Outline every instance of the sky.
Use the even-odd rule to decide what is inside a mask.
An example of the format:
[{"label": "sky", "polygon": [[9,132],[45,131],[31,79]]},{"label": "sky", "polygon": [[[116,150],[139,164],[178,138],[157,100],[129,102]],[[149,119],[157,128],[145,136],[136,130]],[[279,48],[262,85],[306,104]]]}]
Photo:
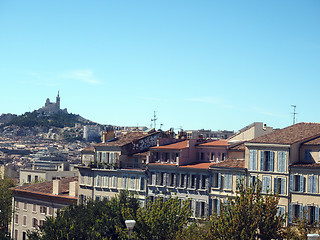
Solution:
[{"label": "sky", "polygon": [[215,130],[238,130],[254,122],[263,122],[274,128],[282,128],[293,124],[293,105],[296,105],[296,122],[320,122],[320,111],[318,111],[320,82],[320,0],[299,1],[293,0],[231,0],[227,1],[205,0],[200,1],[182,0],[115,0],[57,0],[53,1],[33,0],[0,0],[0,113],[20,114],[38,109],[44,105],[47,97],[53,102],[59,90],[61,99],[61,108],[67,108],[69,113],[78,114],[95,122],[120,126],[149,126],[156,111],[156,128],[180,130],[210,129]]}]

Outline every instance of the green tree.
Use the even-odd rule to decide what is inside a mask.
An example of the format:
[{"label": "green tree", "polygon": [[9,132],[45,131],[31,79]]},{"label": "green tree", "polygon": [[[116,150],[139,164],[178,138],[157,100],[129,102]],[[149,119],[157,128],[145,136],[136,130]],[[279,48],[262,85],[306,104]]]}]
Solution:
[{"label": "green tree", "polygon": [[279,200],[276,195],[264,194],[261,193],[261,184],[255,184],[253,187],[245,188],[243,181],[238,182],[237,196],[228,198],[228,200],[221,206],[220,215],[214,214],[203,223],[199,224],[192,224],[189,228],[184,230],[183,234],[178,239],[263,239],[283,239],[283,225],[285,221],[285,216],[277,216],[277,205]]},{"label": "green tree", "polygon": [[159,239],[157,240],[175,239],[178,233],[183,230],[186,226],[191,215],[190,201],[186,200],[182,201],[177,198],[172,198],[166,199],[160,198],[153,202],[149,202],[145,208],[140,208],[137,212],[136,221],[137,221],[136,225],[134,229],[135,233],[132,235],[137,239]]},{"label": "green tree", "polygon": [[12,212],[12,192],[10,188],[15,186],[13,185],[15,185],[12,179],[8,178],[3,178],[5,179],[0,179],[0,239],[5,239],[8,235],[8,225],[11,220]]},{"label": "green tree", "polygon": [[36,231],[28,232],[29,239],[34,240],[62,240],[66,239],[71,240],[85,240],[90,239],[90,240],[113,239],[126,239],[126,233],[125,221],[123,213],[129,213],[134,215],[139,207],[138,200],[126,192],[121,192],[118,197],[116,197],[110,200],[98,201],[90,201],[85,205],[73,205],[59,211],[58,212],[56,217],[51,217],[47,218],[44,224]]}]

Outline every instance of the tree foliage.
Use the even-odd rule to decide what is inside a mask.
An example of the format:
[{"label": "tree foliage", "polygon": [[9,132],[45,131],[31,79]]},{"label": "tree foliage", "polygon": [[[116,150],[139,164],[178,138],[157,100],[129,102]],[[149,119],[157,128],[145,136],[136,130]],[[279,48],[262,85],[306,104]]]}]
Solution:
[{"label": "tree foliage", "polygon": [[263,239],[281,239],[283,236],[282,228],[285,220],[285,216],[277,216],[277,209],[278,199],[277,195],[261,194],[261,184],[256,184],[252,187],[246,189],[242,181],[240,181],[238,185],[237,197],[231,197],[221,206],[220,215],[214,214],[207,220],[203,223],[194,223],[181,235],[180,239]]},{"label": "tree foliage", "polygon": [[0,239],[6,239],[6,238],[8,231],[8,225],[11,220],[12,210],[12,192],[10,188],[15,186],[14,181],[9,178],[3,178],[5,179],[0,179]]}]

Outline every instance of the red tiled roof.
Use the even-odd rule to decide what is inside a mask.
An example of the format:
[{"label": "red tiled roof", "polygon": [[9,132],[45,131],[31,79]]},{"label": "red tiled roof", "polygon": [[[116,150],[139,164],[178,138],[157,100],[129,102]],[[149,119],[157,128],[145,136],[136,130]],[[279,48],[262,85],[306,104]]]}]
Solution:
[{"label": "red tiled roof", "polygon": [[188,140],[186,140],[184,141],[175,143],[167,145],[152,147],[150,148],[153,149],[173,149],[178,150],[183,149],[188,147]]},{"label": "red tiled roof", "polygon": [[93,154],[94,150],[94,146],[91,146],[87,147],[81,150],[82,153],[87,152],[91,153],[92,152]]},{"label": "red tiled roof", "polygon": [[312,168],[320,168],[320,163],[296,163],[291,166],[292,167],[297,168],[301,167]]},{"label": "red tiled roof", "polygon": [[210,142],[207,143],[199,144],[199,146],[228,146],[228,141],[226,140],[219,140]]},{"label": "red tiled roof", "polygon": [[314,139],[303,144],[306,145],[320,145],[320,138],[315,138],[317,139]]},{"label": "red tiled roof", "polygon": [[245,146],[244,143],[246,142],[242,142],[240,143],[234,144],[230,146],[229,145],[229,150],[244,151],[245,150]]},{"label": "red tiled roof", "polygon": [[148,165],[155,166],[178,166],[176,164],[164,163],[148,163]]},{"label": "red tiled roof", "polygon": [[150,134],[143,132],[131,132],[127,134],[119,137],[114,140],[115,141],[104,142],[94,145],[97,146],[123,146],[132,142],[136,140],[138,140],[149,135],[152,135],[156,133],[157,132]]},{"label": "red tiled roof", "polygon": [[[25,192],[42,194],[47,195],[53,195],[53,181],[47,181],[45,182],[37,183],[20,186],[13,188],[12,187],[13,192]],[[64,178],[60,179],[61,187],[62,188],[61,191],[62,193],[58,196],[69,197],[68,193],[69,189],[69,183],[74,181],[78,181],[78,178],[76,177],[66,177],[68,178]]]},{"label": "red tiled roof", "polygon": [[191,168],[206,169],[210,169],[210,166],[214,164],[212,163],[197,163],[193,164],[180,166],[178,167]]},{"label": "red tiled roof", "polygon": [[279,130],[275,130],[272,132],[257,138],[253,139],[247,142],[256,143],[260,143],[281,144],[292,144],[296,142],[303,141],[316,136],[320,136],[320,124],[318,123],[306,123],[302,122]]},{"label": "red tiled roof", "polygon": [[211,168],[221,167],[224,168],[243,168],[244,170],[245,166],[245,160],[228,159],[227,160],[217,163],[212,164]]}]

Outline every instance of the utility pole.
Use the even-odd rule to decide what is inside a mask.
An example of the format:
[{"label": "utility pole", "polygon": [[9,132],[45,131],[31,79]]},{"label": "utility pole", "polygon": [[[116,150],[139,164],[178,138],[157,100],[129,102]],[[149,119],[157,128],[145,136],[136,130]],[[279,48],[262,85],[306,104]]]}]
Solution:
[{"label": "utility pole", "polygon": [[154,111],[154,115],[152,119],[151,120],[151,126],[153,121],[154,128],[156,131],[156,119],[157,121],[156,115],[156,111]]},{"label": "utility pole", "polygon": [[296,105],[290,105],[293,107],[294,111],[292,114],[293,114],[293,124],[295,124],[296,120],[296,113],[297,115],[296,110]]}]

